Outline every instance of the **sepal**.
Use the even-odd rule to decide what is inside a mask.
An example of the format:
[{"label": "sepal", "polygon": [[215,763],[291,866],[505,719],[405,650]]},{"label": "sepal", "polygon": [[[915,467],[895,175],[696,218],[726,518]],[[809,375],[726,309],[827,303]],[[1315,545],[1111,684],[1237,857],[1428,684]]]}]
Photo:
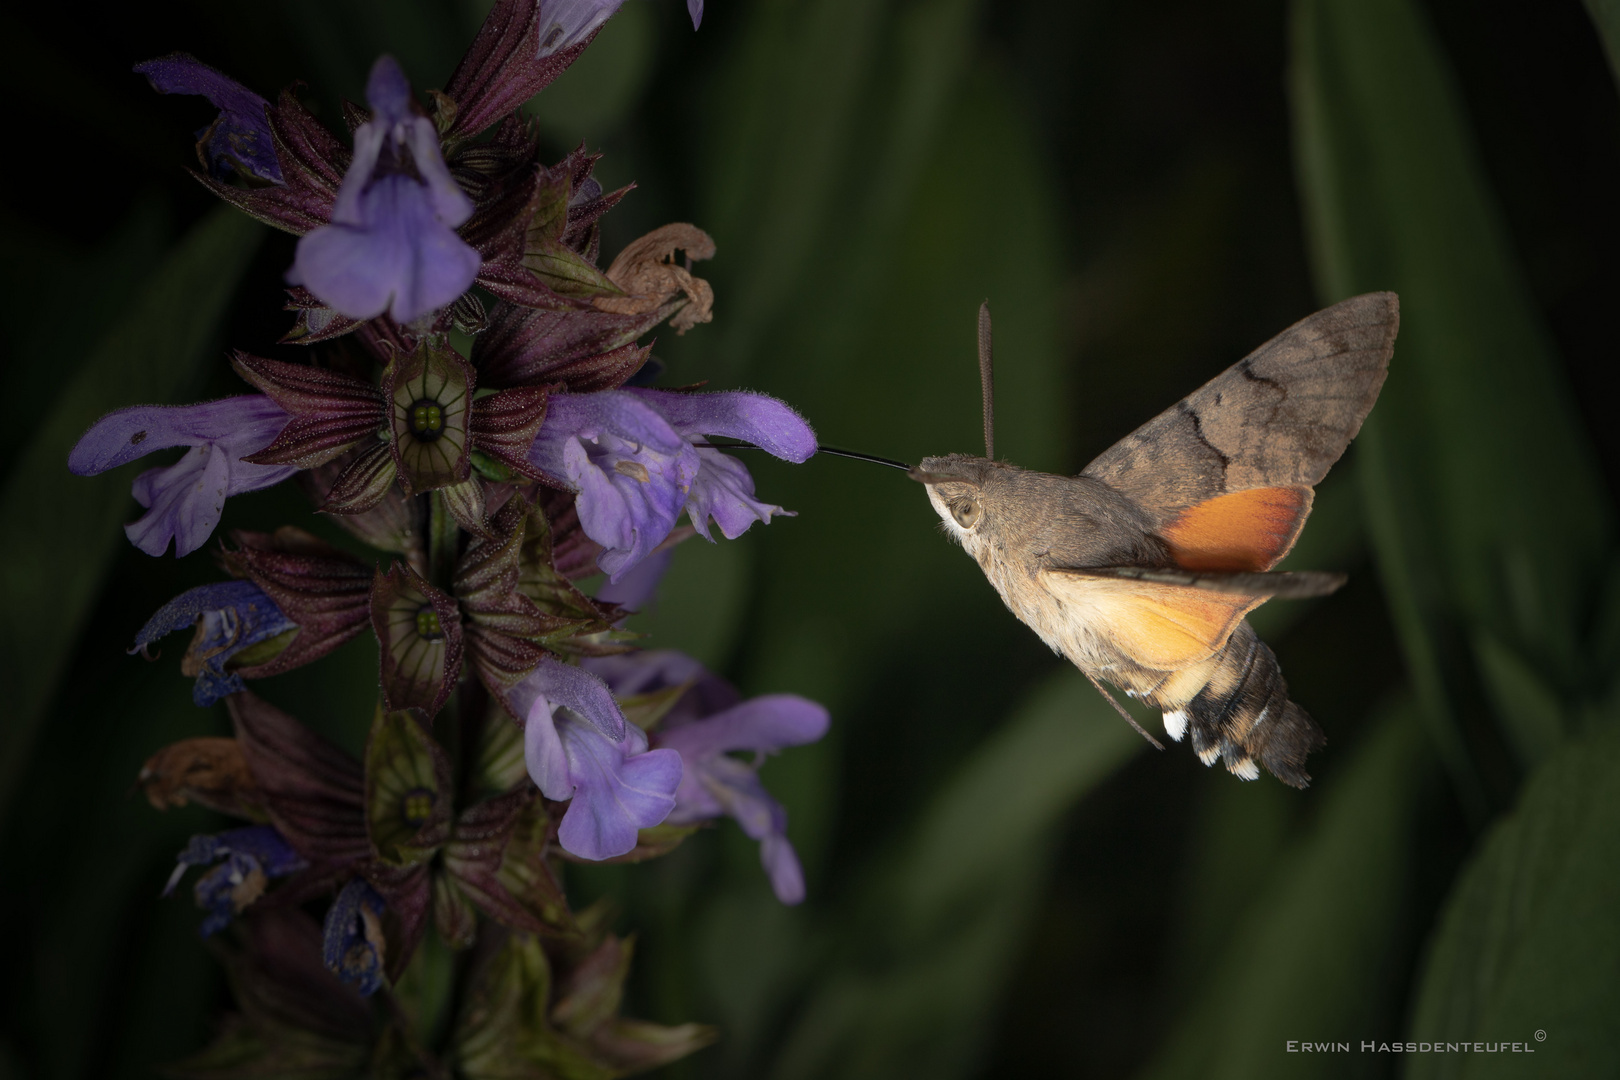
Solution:
[{"label": "sepal", "polygon": [[238,654],[239,674],[252,679],[281,673],[319,659],[356,636],[368,625],[372,568],[302,530],[285,525],[272,534],[237,531],[231,535],[238,548],[221,552],[220,561],[231,574],[252,582],[297,626],[297,634],[275,656],[256,661],[248,651]]},{"label": "sepal", "polygon": [[454,688],[461,667],[463,642],[460,615],[454,599],[430,585],[412,569],[396,562],[386,574],[378,570],[374,579],[371,596],[372,625],[380,643],[381,684],[386,708],[391,709],[420,708],[430,717],[435,716]]},{"label": "sepal", "polygon": [[395,866],[415,865],[429,858],[449,839],[453,800],[449,758],[410,711],[385,712],[379,705],[368,738],[365,762],[367,829],[378,859]]},{"label": "sepal", "polygon": [[451,350],[424,342],[415,351],[395,357],[384,377],[390,403],[389,418],[394,459],[402,489],[408,495],[465,481],[469,475],[470,426],[475,373],[472,366]]},{"label": "sepal", "polygon": [[247,690],[226,699],[243,757],[261,795],[265,810],[282,835],[313,865],[362,863],[373,851],[365,827],[364,777],[361,765],[340,748]]}]

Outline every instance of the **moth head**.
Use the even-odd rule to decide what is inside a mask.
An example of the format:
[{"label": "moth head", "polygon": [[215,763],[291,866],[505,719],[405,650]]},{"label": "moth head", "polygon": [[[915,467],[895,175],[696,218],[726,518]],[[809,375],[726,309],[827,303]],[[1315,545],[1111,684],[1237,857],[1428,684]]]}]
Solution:
[{"label": "moth head", "polygon": [[927,458],[909,472],[910,477],[926,486],[930,500],[948,533],[959,542],[971,548],[984,534],[998,474],[1007,467],[986,459],[959,455]]}]

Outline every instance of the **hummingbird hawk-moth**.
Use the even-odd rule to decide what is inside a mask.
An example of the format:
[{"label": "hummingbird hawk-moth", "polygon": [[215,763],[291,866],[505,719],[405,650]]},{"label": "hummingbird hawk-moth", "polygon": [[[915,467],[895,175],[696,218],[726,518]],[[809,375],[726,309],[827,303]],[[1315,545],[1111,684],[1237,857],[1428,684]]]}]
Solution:
[{"label": "hummingbird hawk-moth", "polygon": [[1272,571],[1299,536],[1311,508],[1314,489],[1357,434],[1384,382],[1399,322],[1397,295],[1385,291],[1347,299],[1300,321],[1107,450],[1075,477],[1027,471],[994,458],[991,341],[988,304],[980,310],[979,339],[986,454],[927,457],[909,475],[922,483],[947,532],[972,555],[1011,611],[1055,651],[1072,661],[1135,727],[1136,723],[1101,684],[1104,680],[1162,713],[1165,731],[1175,741],[1187,736],[1206,766],[1221,760],[1239,778],[1256,779],[1262,766],[1288,785],[1307,786],[1306,755],[1326,743],[1319,726],[1290,697],[1276,659],[1243,617],[1268,598],[1325,595],[1344,583],[1342,574]]}]

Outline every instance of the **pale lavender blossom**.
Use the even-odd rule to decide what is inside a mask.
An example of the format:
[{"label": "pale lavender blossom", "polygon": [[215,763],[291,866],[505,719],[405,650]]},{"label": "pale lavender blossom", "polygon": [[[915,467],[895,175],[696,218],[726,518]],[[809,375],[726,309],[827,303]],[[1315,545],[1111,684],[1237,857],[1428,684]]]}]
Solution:
[{"label": "pale lavender blossom", "polygon": [[124,528],[131,542],[149,555],[162,556],[173,539],[177,558],[202,547],[217,526],[227,497],[272,486],[298,471],[292,466],[251,464],[242,460],[274,442],[290,416],[266,396],[253,394],[185,406],[136,406],[109,413],[92,426],[69,453],[69,470],[81,476],[98,474],[159,450],[180,446],[192,448],[173,465],[148,470],[135,479],[131,494],[149,513]]},{"label": "pale lavender blossom", "polygon": [[626,854],[636,846],[638,830],[661,824],[675,806],[675,792],[681,781],[681,758],[674,750],[650,750],[645,733],[627,722],[604,682],[590,673],[548,657],[510,694],[510,704],[524,715],[526,765],[532,779],[547,798],[570,801],[557,834],[563,848],[581,858],[600,860]]},{"label": "pale lavender blossom", "polygon": [[199,154],[214,177],[229,180],[232,170],[242,176],[278,185],[284,183],[267,117],[267,100],[187,53],[178,52],[136,65],[133,71],[146,76],[153,88],[163,94],[202,95],[220,111],[213,123],[197,132]]},{"label": "pale lavender blossom", "polygon": [[[643,694],[683,684],[691,685],[651,737],[652,746],[679,752],[683,772],[669,824],[690,824],[722,816],[733,817],[749,837],[760,842],[762,864],[776,896],[783,904],[797,904],[805,898],[805,886],[801,866],[786,833],[787,811],[766,791],[757,774],[766,755],[819,740],[829,728],[827,709],[798,695],[774,694],[743,700],[736,690],[690,657],[667,649],[630,654],[586,659],[585,664],[620,696]],[[752,761],[731,756],[737,752],[752,753]]]},{"label": "pale lavender blossom", "polygon": [[597,563],[613,583],[648,555],[669,535],[683,509],[704,538],[711,539],[708,524],[712,519],[728,539],[740,536],[751,524],[790,512],[755,499],[752,480],[742,463],[715,450],[692,445],[711,435],[745,440],[783,459],[800,464],[816,452],[816,439],[808,424],[786,404],[768,396],[746,392],[697,394],[634,388],[588,394],[556,394],[550,398],[546,419],[531,449],[528,460],[578,493],[576,505],[585,534],[605,548]]},{"label": "pale lavender blossom", "polygon": [[453,232],[473,214],[474,204],[454,181],[441,155],[438,135],[431,120],[414,112],[409,82],[393,58],[384,55],[373,66],[366,90],[373,117],[355,131],[355,156],[338,192],[330,223],[302,237],[286,280],[305,287],[337,312],[354,319],[370,319],[386,311],[397,321],[405,324],[454,301],[471,285],[481,265],[480,254]]},{"label": "pale lavender blossom", "polygon": [[[585,41],[619,10],[625,0],[539,0],[539,43],[538,56],[543,58]],[[704,0],[687,0],[687,8],[695,31],[700,27],[704,10]]]},{"label": "pale lavender blossom", "polygon": [[551,55],[582,42],[599,29],[622,5],[625,0],[540,0],[538,20],[539,26],[539,58]]}]

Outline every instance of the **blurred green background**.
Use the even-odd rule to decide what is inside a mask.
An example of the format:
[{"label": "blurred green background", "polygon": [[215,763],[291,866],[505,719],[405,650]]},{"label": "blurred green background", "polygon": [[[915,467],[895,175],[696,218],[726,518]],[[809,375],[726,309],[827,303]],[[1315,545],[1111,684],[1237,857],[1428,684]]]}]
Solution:
[{"label": "blurred green background", "polygon": [[[557,156],[581,139],[606,152],[598,176],[641,185],[604,223],[604,252],[670,219],[696,222],[715,236],[716,322],[657,344],[670,382],[758,388],[796,404],[827,442],[906,459],[979,445],[974,309],[989,296],[997,323],[1000,452],[1026,467],[1068,472],[1300,316],[1361,290],[1397,289],[1404,318],[1388,385],[1360,440],[1325,483],[1292,566],[1350,570],[1350,587],[1316,605],[1268,605],[1255,620],[1329,740],[1304,793],[1203,768],[1183,745],[1156,755],[1007,612],[904,477],[854,462],[750,460],[763,495],[800,512],[732,543],[683,545],[655,609],[637,620],[652,644],[686,649],[752,692],[798,691],[833,709],[833,734],[766,766],[808,871],[810,901],[786,910],[771,898],[753,846],[726,822],[650,865],[569,870],[575,897],[614,896],[638,947],[630,1012],[721,1025],[722,1042],[661,1074],[682,1078],[1470,1076],[1620,1076],[1620,575],[1614,517],[1620,446],[1609,397],[1620,268],[1620,112],[1608,45],[1620,50],[1620,4],[1441,0],[995,0],[714,0],[697,35],[676,0],[630,0],[575,68],[530,106]],[[133,467],[90,481],[67,476],[66,448],[103,410],[235,393],[224,346],[283,356],[279,282],[294,241],[217,209],[184,171],[205,104],[152,94],[130,64],[184,48],[267,94],[298,77],[332,126],[378,52],[395,54],[421,89],[442,85],[483,14],[476,0],[175,1],[8,7],[0,22],[10,117],[0,227],[5,372],[15,410],[0,431],[8,525],[0,533],[6,703],[0,733],[0,1077],[135,1077],[200,1046],[227,999],[188,902],[156,897],[184,838],[217,824],[201,809],[155,813],[132,788],[141,760],[168,740],[227,729],[223,710],[195,710],[172,657],[151,665],[122,653],[147,615],[180,589],[215,578],[205,554],[152,561],[124,542]],[[376,646],[359,640],[320,664],[258,687],[270,699],[357,749],[372,713]],[[1288,1042],[1519,1041],[1536,1055],[1290,1054]],[[310,519],[291,487],[233,499],[227,528]]]}]

